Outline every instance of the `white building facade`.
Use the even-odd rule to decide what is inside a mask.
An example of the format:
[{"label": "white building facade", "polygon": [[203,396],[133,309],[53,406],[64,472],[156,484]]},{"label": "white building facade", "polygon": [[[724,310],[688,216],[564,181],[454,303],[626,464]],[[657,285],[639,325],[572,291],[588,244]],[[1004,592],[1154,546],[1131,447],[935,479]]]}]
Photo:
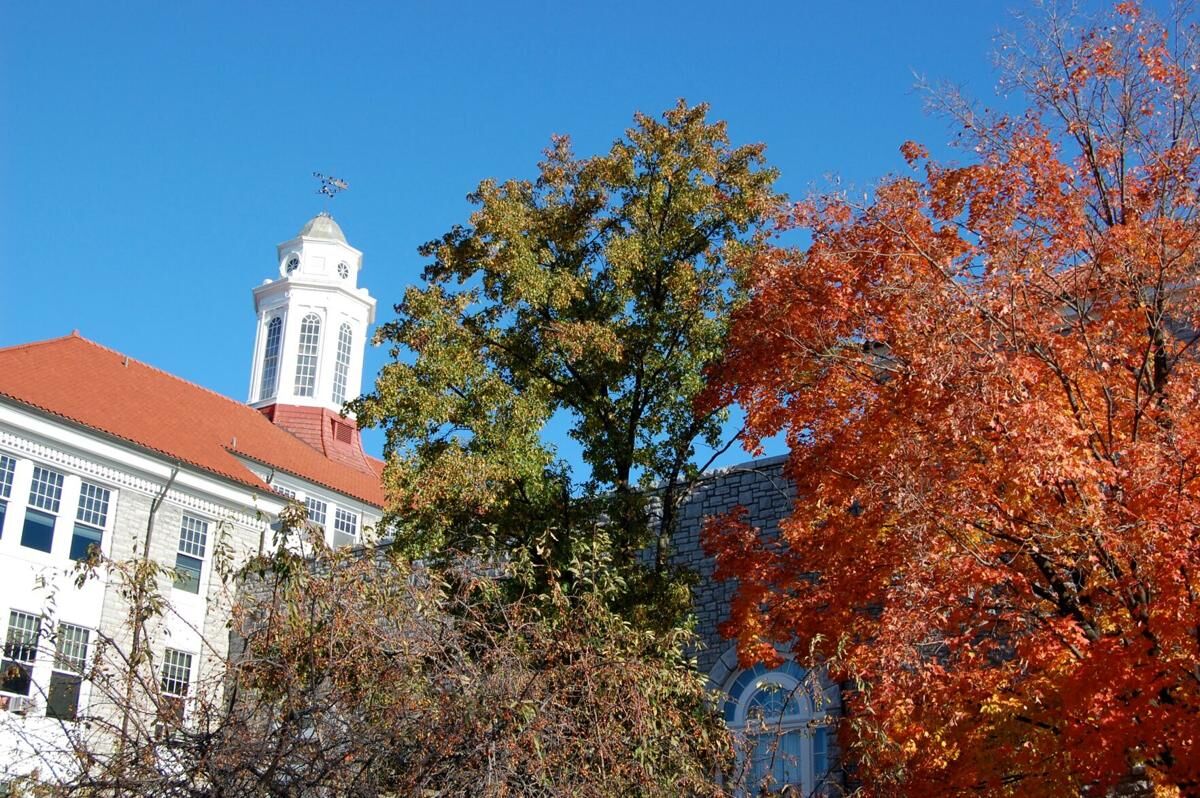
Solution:
[{"label": "white building facade", "polygon": [[0,683],[0,780],[47,766],[39,754],[52,750],[67,725],[98,711],[96,690],[81,675],[99,645],[127,645],[129,607],[116,574],[103,567],[77,585],[77,565],[94,545],[107,558],[122,562],[147,557],[166,568],[157,587],[168,603],[147,640],[163,694],[178,696],[182,707],[196,684],[227,655],[229,594],[216,573],[219,557],[235,563],[272,546],[272,524],[289,499],[304,503],[332,546],[360,544],[382,514],[381,462],[364,454],[354,418],[340,415],[342,404],[360,394],[364,349],[376,302],[356,283],[363,259],[327,214],[308,221],[298,236],[279,246],[279,276],[253,290],[258,321],[248,405],[228,399],[73,334],[48,341],[0,349],[0,622],[4,643]]}]

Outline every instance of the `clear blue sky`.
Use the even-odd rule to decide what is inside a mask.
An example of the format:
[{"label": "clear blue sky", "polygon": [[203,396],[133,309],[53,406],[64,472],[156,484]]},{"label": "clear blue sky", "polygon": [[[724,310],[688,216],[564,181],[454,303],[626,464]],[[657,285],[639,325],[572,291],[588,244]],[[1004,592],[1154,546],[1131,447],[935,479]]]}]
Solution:
[{"label": "clear blue sky", "polygon": [[[232,397],[245,399],[255,323],[250,289],[276,270],[274,248],[321,208],[312,171],[339,174],[352,184],[332,209],[351,242],[366,253],[361,280],[379,300],[382,320],[423,267],[415,247],[468,217],[465,195],[483,178],[529,177],[552,132],[572,134],[580,155],[603,150],[628,125],[635,110],[658,114],[680,97],[711,103],[713,116],[727,120],[735,143],[765,141],[783,190],[798,197],[833,174],[860,188],[903,166],[896,148],[911,137],[942,153],[950,136],[945,121],[925,115],[913,72],[960,83],[979,98],[992,97],[991,40],[1029,0],[814,2],[420,2],[330,3],[40,2],[0,1],[0,346],[57,336],[78,328],[86,336]],[[382,350],[367,353],[368,375],[385,362]],[[378,452],[381,436],[371,435],[367,445]]]}]

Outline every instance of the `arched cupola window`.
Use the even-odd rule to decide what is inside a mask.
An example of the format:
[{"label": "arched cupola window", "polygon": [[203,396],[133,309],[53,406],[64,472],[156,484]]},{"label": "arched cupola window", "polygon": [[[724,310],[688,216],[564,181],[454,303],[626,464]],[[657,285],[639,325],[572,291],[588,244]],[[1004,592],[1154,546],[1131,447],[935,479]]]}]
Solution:
[{"label": "arched cupola window", "polygon": [[295,382],[295,395],[299,397],[314,397],[316,381],[320,335],[321,321],[318,315],[314,313],[308,313],[302,320],[300,327],[298,352]]},{"label": "arched cupola window", "polygon": [[829,771],[829,728],[822,702],[823,688],[818,678],[790,660],[773,670],[761,665],[740,672],[729,688],[724,710],[726,723],[734,731],[745,736],[746,754],[750,759],[745,770],[746,777],[741,795],[758,795],[764,789],[770,794],[780,793],[790,786],[799,795],[822,795]]},{"label": "arched cupola window", "polygon": [[333,387],[333,403],[340,405],[345,402],[352,351],[352,331],[349,323],[342,323],[339,330],[338,344]]},{"label": "arched cupola window", "polygon": [[274,397],[277,391],[278,371],[282,334],[282,317],[276,316],[268,323],[266,341],[263,356],[260,387],[260,399],[268,399]]}]

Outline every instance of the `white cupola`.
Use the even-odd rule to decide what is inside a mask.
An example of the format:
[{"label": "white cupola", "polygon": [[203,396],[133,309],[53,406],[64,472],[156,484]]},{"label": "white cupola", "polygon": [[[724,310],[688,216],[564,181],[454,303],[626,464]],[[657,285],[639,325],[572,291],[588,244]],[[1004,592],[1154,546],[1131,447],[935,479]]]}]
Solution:
[{"label": "white cupola", "polygon": [[266,280],[252,291],[258,320],[248,402],[256,408],[278,405],[324,408],[339,413],[345,402],[360,396],[367,330],[374,320],[376,302],[365,288],[358,287],[357,280],[362,264],[362,253],[348,244],[340,226],[324,211],[307,222],[297,236],[277,246],[278,278]]}]

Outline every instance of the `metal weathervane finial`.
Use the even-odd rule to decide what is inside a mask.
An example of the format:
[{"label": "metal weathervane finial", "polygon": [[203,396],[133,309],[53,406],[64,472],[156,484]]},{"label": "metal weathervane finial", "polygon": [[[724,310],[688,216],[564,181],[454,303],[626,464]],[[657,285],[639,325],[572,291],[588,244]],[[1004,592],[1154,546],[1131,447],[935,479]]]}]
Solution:
[{"label": "metal weathervane finial", "polygon": [[325,198],[326,207],[329,201],[342,191],[348,190],[349,186],[348,182],[342,179],[332,175],[326,175],[319,172],[313,172],[313,176],[319,180],[321,185],[317,192]]}]

